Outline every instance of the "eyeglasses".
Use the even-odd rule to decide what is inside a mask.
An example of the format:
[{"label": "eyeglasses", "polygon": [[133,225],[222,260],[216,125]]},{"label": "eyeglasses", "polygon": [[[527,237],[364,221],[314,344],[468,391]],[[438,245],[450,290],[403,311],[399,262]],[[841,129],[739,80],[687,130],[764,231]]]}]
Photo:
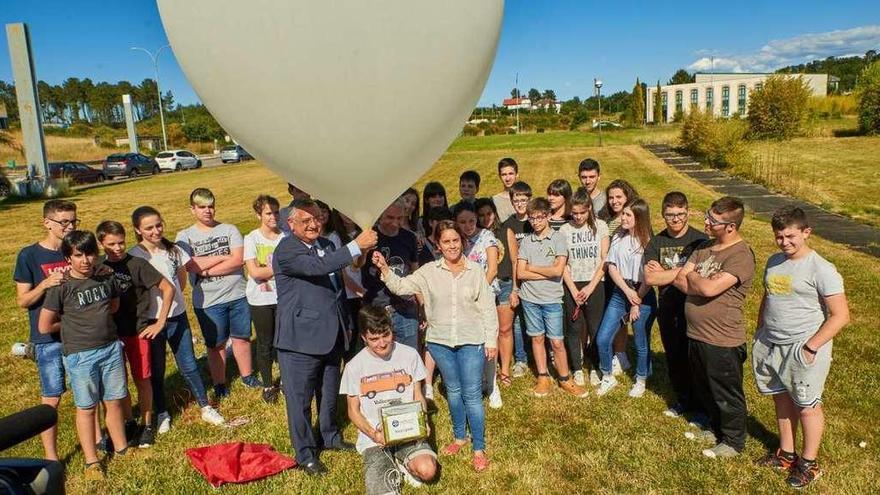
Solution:
[{"label": "eyeglasses", "polygon": [[688,214],[688,212],[681,212],[679,213],[667,213],[663,214],[663,217],[668,220],[681,219],[687,218]]},{"label": "eyeglasses", "polygon": [[529,199],[516,199],[511,201],[514,204],[527,204],[529,201]]},{"label": "eyeglasses", "polygon": [[46,218],[49,220],[57,224],[63,228],[66,228],[72,225],[73,226],[75,227],[80,224],[81,221],[79,219],[69,220],[57,220],[50,218]]},{"label": "eyeglasses", "polygon": [[313,218],[305,219],[296,219],[295,221],[301,224],[308,225],[319,225],[319,227],[322,223],[319,219],[312,217]]},{"label": "eyeglasses", "polygon": [[711,226],[728,225],[732,225],[736,222],[732,222],[719,220],[712,216],[710,209],[705,212],[705,219]]},{"label": "eyeglasses", "polygon": [[531,222],[535,222],[542,221],[547,219],[547,215],[537,215],[533,216],[529,216],[528,220]]}]

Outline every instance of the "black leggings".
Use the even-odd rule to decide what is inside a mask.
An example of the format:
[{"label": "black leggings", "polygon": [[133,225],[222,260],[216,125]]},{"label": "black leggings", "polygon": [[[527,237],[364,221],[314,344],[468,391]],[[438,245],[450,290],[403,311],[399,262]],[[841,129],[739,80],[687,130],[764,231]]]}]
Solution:
[{"label": "black leggings", "polygon": [[[571,318],[577,306],[570,292],[566,289],[564,297],[565,309],[564,318],[565,342],[570,368],[572,372],[583,369],[583,356],[585,346],[587,357],[593,370],[599,370],[599,358],[596,343],[596,335],[604,314],[606,300],[605,287],[604,283],[599,282],[585,304],[581,306],[580,314],[574,322]],[[581,289],[590,282],[575,282],[576,288]]]},{"label": "black leggings", "polygon": [[255,329],[256,337],[256,355],[257,369],[259,372],[264,386],[268,387],[272,386],[272,370],[273,362],[277,360],[276,352],[273,346],[275,330],[275,321],[277,305],[256,306],[250,305],[251,318]]}]

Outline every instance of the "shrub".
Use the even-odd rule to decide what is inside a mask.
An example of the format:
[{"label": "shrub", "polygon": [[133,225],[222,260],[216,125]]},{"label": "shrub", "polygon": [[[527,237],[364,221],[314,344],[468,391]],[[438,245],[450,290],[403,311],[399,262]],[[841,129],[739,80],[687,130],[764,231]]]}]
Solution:
[{"label": "shrub", "polygon": [[856,91],[858,102],[859,124],[860,131],[865,134],[880,134],[880,59],[865,68],[860,75]]},{"label": "shrub", "polygon": [[749,137],[759,139],[788,139],[803,134],[807,122],[810,93],[809,87],[802,77],[788,77],[781,75],[775,75],[767,78],[761,88],[752,91],[748,109]]},{"label": "shrub", "polygon": [[714,166],[724,167],[741,161],[745,155],[744,140],[747,130],[746,124],[739,120],[720,120],[694,107],[691,112],[684,117],[679,138],[682,148],[692,155],[705,161]]}]

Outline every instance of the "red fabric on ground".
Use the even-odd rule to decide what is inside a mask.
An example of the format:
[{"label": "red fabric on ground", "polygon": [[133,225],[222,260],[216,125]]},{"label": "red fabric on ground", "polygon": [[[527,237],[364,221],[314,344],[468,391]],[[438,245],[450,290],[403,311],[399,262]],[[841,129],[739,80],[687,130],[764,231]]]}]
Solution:
[{"label": "red fabric on ground", "polygon": [[186,454],[194,468],[201,473],[212,486],[218,487],[225,483],[244,483],[274,475],[282,471],[296,466],[296,461],[289,457],[279,454],[269,444],[258,444],[238,442],[233,442],[202,447],[187,449]]}]

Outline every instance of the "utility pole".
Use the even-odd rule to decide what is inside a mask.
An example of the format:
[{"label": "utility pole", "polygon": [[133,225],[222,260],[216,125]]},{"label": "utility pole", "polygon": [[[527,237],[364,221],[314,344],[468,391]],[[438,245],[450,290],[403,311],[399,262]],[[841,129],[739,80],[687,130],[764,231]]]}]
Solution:
[{"label": "utility pole", "polygon": [[37,82],[34,66],[29,33],[27,25],[23,23],[11,23],[6,25],[7,38],[18,106],[26,164],[30,173],[31,166],[42,179],[42,188],[45,192],[50,176],[48,169],[42,125],[42,113],[38,95]]},{"label": "utility pole", "polygon": [[602,122],[601,118],[602,114],[601,105],[601,89],[603,82],[599,79],[595,77],[594,82],[595,92],[597,96],[598,102],[599,120],[598,118],[599,138],[599,147],[603,146],[602,126]]},{"label": "utility pole", "polygon": [[167,136],[165,127],[163,106],[161,89],[159,79],[158,58],[163,49],[171,47],[166,44],[159,48],[154,54],[145,48],[135,47],[131,47],[131,50],[136,50],[145,52],[150,58],[154,66],[155,79],[157,87],[158,102],[163,139],[163,150],[167,150],[168,146],[167,141]]},{"label": "utility pole", "polygon": [[517,101],[515,106],[516,124],[516,134],[520,134],[519,110],[521,103],[521,95],[520,91],[518,87],[518,73],[516,73],[515,80],[515,87],[517,95],[516,99]]}]

